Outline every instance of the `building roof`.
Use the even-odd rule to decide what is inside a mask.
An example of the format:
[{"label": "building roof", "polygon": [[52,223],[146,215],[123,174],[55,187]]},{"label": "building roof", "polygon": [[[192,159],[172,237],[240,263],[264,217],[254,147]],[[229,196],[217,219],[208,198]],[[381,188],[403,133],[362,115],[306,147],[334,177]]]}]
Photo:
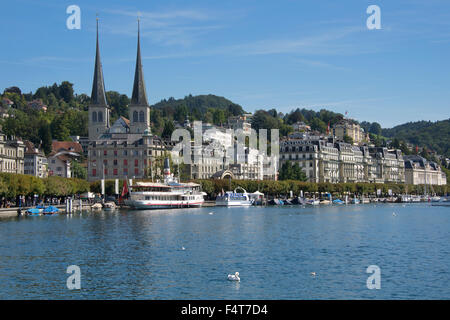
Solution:
[{"label": "building roof", "polygon": [[147,94],[146,93],[144,78],[141,60],[140,43],[140,32],[139,19],[138,21],[138,34],[137,51],[136,64],[134,82],[132,94],[131,104],[133,105],[148,106]]},{"label": "building roof", "polygon": [[82,154],[83,150],[81,144],[77,142],[69,141],[53,141],[52,144],[52,151],[55,152],[66,151],[70,151]]},{"label": "building roof", "polygon": [[101,61],[100,60],[100,56],[98,34],[98,19],[97,21],[97,26],[96,49],[96,54],[94,72],[93,84],[91,96],[91,104],[96,105],[107,106],[103,74]]},{"label": "building roof", "polygon": [[120,116],[120,117],[126,124],[126,125],[130,126],[130,120],[124,117],[125,116]]},{"label": "building roof", "polygon": [[39,155],[43,156],[44,155],[42,151],[35,147],[35,146],[31,141],[25,140],[24,142],[25,146],[25,150],[24,154],[27,155]]}]

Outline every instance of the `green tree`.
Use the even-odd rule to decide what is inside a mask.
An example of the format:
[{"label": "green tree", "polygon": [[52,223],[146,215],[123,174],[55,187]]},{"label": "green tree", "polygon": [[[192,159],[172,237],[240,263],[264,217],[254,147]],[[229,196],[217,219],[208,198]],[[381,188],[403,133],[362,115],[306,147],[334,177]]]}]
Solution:
[{"label": "green tree", "polygon": [[73,161],[72,160],[71,165],[72,176],[75,178],[83,179],[87,179],[87,169],[81,165],[78,161]]}]

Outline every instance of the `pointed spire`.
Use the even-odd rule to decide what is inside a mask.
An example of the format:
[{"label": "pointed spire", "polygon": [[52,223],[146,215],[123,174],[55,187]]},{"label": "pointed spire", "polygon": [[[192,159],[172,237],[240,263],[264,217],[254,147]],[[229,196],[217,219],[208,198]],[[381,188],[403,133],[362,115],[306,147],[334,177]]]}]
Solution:
[{"label": "pointed spire", "polygon": [[102,69],[102,65],[100,59],[99,43],[98,28],[98,17],[96,18],[97,28],[96,51],[95,66],[94,71],[93,84],[91,98],[91,103],[94,105],[107,105],[104,86],[104,82]]},{"label": "pointed spire", "polygon": [[131,104],[138,105],[148,106],[147,94],[146,93],[144,78],[141,60],[140,45],[140,20],[138,17],[138,33],[137,52],[136,65],[134,82],[132,95]]}]

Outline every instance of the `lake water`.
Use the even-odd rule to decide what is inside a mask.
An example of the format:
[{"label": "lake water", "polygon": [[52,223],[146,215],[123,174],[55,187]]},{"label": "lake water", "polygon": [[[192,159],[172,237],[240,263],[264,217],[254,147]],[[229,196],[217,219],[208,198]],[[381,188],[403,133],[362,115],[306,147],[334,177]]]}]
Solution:
[{"label": "lake water", "polygon": [[[425,204],[374,204],[315,207],[276,207],[176,209],[169,211],[123,211],[52,216],[0,219],[0,299],[278,299],[450,299],[450,207],[433,207]],[[78,265],[81,271],[81,290],[68,290],[66,286],[67,275],[66,270],[69,265]],[[381,270],[381,289],[368,290],[365,282],[370,275],[365,271],[369,265],[377,265]],[[227,274],[240,271],[241,283],[227,281]]]}]

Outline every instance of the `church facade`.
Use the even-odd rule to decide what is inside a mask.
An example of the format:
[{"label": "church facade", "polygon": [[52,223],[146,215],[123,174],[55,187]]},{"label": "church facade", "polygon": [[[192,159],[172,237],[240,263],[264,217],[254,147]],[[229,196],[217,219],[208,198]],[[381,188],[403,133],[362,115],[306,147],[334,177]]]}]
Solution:
[{"label": "church facade", "polygon": [[138,31],[137,52],[135,74],[131,102],[129,106],[129,119],[121,117],[111,125],[110,120],[110,109],[107,102],[99,48],[98,25],[97,21],[96,53],[91,101],[89,107],[89,135],[88,158],[88,180],[93,181],[103,179],[151,178],[154,160],[161,158],[165,153],[165,144],[159,137],[151,134],[150,119],[150,107],[148,103],[141,59],[139,21],[138,25]]}]

